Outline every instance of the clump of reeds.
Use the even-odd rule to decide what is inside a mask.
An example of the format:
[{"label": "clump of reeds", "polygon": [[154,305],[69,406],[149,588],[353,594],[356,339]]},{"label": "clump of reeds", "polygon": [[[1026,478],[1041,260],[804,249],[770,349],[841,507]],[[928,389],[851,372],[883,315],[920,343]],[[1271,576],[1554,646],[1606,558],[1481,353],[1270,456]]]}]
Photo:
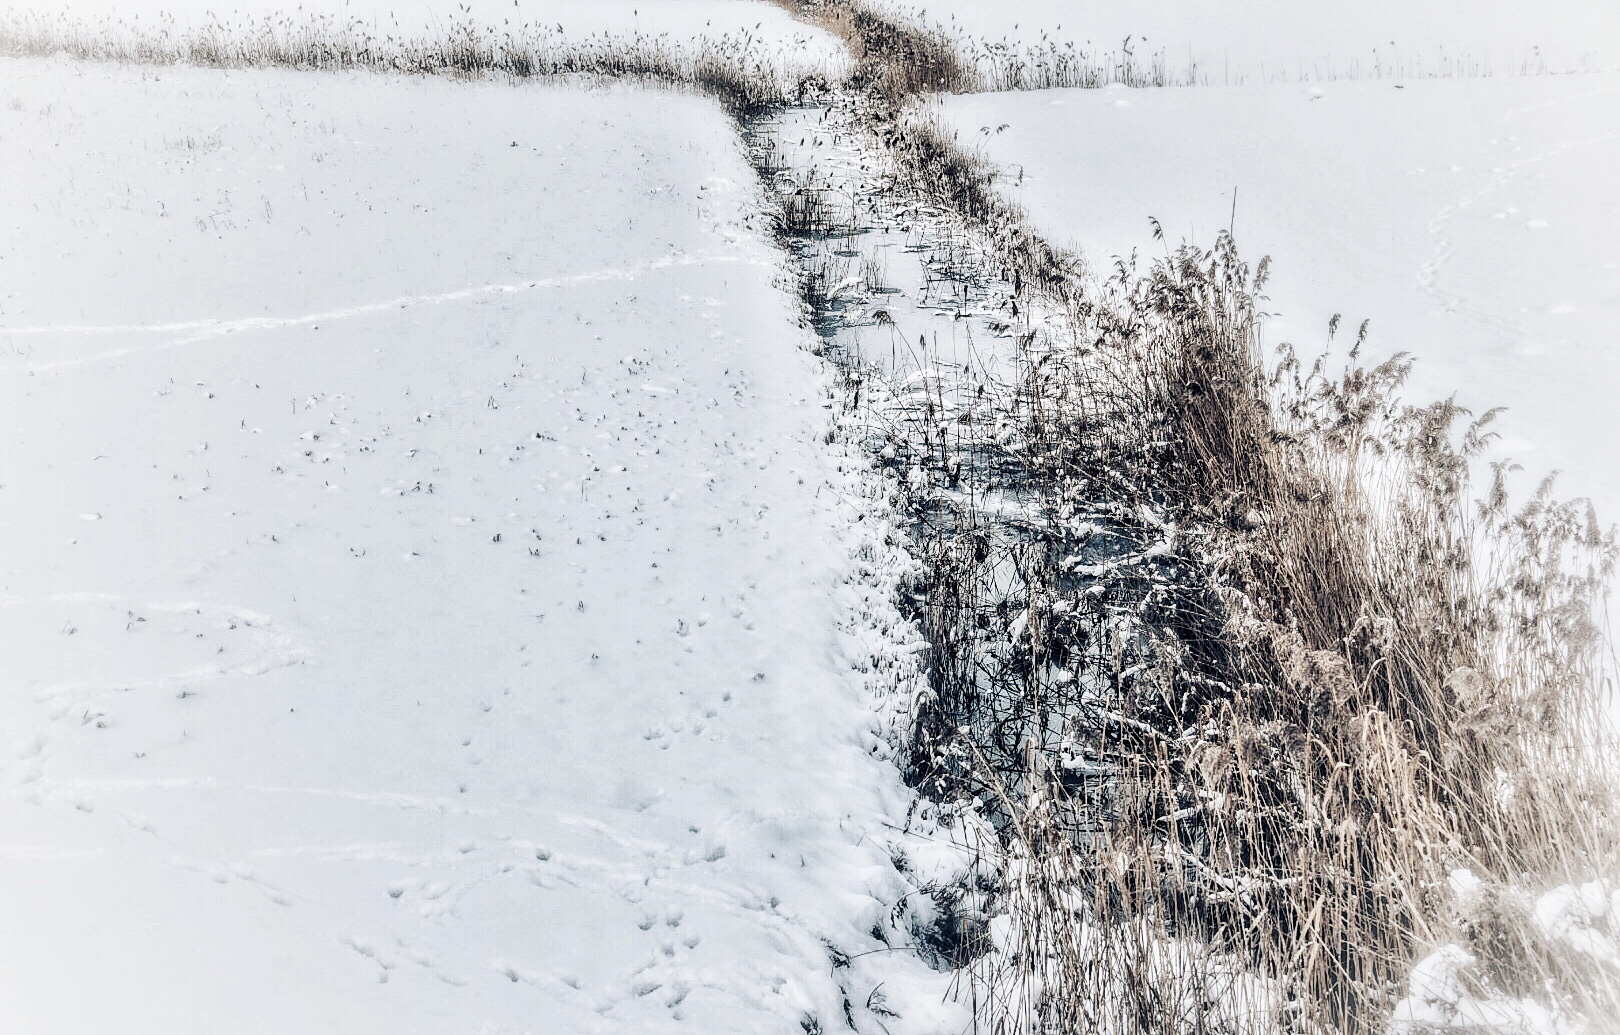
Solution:
[{"label": "clump of reeds", "polygon": [[[1258,301],[1264,282],[1225,236],[1211,252],[1180,248],[1144,271],[1124,262],[1104,281],[1041,240],[995,188],[993,170],[906,103],[907,73],[866,73],[864,116],[897,171],[892,184],[955,218],[980,243],[983,281],[998,281],[1019,354],[1014,374],[954,392],[937,369],[891,411],[883,452],[908,490],[922,575],[907,597],[911,615],[926,635],[929,688],[912,714],[910,775],[929,796],[982,815],[1000,832],[1004,878],[987,898],[996,945],[974,965],[988,1031],[1383,1031],[1415,963],[1435,945],[1466,938],[1492,994],[1537,998],[1591,1027],[1620,1016],[1620,981],[1596,980],[1512,909],[1458,926],[1446,890],[1450,874],[1466,867],[1507,901],[1571,880],[1620,879],[1620,813],[1601,708],[1607,642],[1590,617],[1612,567],[1614,542],[1579,505],[1555,504],[1546,488],[1515,510],[1499,482],[1472,509],[1468,473],[1490,430],[1452,403],[1403,405],[1404,358],[1366,367],[1359,339],[1343,368],[1262,354]],[[797,4],[859,38],[856,3]],[[870,33],[872,59],[882,62],[888,27]]]},{"label": "clump of reeds", "polygon": [[969,92],[977,87],[976,77],[954,42],[945,32],[889,15],[858,0],[772,0],[792,13],[825,28],[848,44],[854,64],[847,83],[893,105],[922,92]]},{"label": "clump of reeds", "polygon": [[1197,85],[1204,82],[1196,62],[1189,59],[1185,68],[1172,71],[1163,48],[1141,54],[1130,36],[1121,41],[1117,49],[1110,50],[1069,40],[1056,41],[1043,32],[1035,41],[1004,39],[991,41],[957,34],[954,41],[983,89],[1001,91],[1064,88],[1098,88],[1114,85],[1142,88]]},{"label": "clump of reeds", "polygon": [[854,205],[836,188],[813,177],[804,182],[797,182],[787,186],[777,185],[780,198],[778,213],[778,233],[789,238],[822,240],[851,234],[856,230]]},{"label": "clump of reeds", "polygon": [[[1329,375],[1323,363],[1305,368],[1289,354],[1269,373],[1258,350],[1257,285],[1226,238],[1214,254],[1184,248],[1139,278],[1124,272],[1084,319],[1089,356],[1057,347],[1030,359],[1030,375],[1006,398],[1027,420],[1014,480],[1036,496],[1038,513],[1088,515],[1084,542],[1056,522],[1003,556],[1020,577],[1006,596],[1014,622],[987,620],[983,603],[932,617],[957,658],[935,671],[956,685],[920,742],[939,791],[993,796],[1018,854],[1068,863],[1025,872],[1056,885],[1024,893],[1025,907],[1059,912],[1021,919],[1034,930],[1064,929],[1077,958],[1054,960],[1024,943],[991,969],[992,986],[1058,965],[1066,992],[1047,979],[1013,1014],[1046,1022],[1092,1009],[1098,971],[1144,964],[1143,948],[1117,934],[1147,923],[1164,945],[1199,946],[1185,961],[1223,974],[1234,960],[1269,982],[1288,1009],[1246,1017],[1244,1030],[1279,1030],[1297,1022],[1332,1031],[1379,1031],[1415,959],[1450,935],[1439,903],[1449,872],[1466,867],[1500,889],[1618,876],[1620,825],[1599,698],[1606,654],[1591,615],[1612,567],[1614,544],[1581,507],[1552,504],[1545,488],[1516,512],[1498,483],[1471,515],[1465,475],[1486,431],[1451,403],[1412,408],[1398,403],[1404,360]],[[1474,947],[1502,994],[1537,995],[1590,1022],[1616,1015],[1620,984],[1570,981],[1555,953],[1523,926]],[[1185,1019],[1208,1007],[1209,989],[1192,980],[1178,1000],[1141,1014],[1129,1030],[1167,1030],[1165,1010]],[[1111,363],[1137,372],[1137,391],[1122,391]],[[1088,556],[1101,530],[1121,545]]]},{"label": "clump of reeds", "polygon": [[765,112],[803,93],[807,83],[826,82],[834,70],[801,66],[776,53],[746,32],[678,41],[667,36],[598,34],[574,39],[555,26],[527,24],[496,26],[465,19],[428,36],[383,30],[361,19],[299,12],[227,21],[214,16],[199,25],[184,25],[168,14],[154,20],[87,21],[63,12],[53,17],[32,12],[0,13],[0,54],[19,56],[67,55],[78,59],[164,65],[182,64],[216,68],[278,67],[305,70],[347,70],[521,79],[574,76],[637,80],[690,88],[717,98],[732,114],[743,117]]},{"label": "clump of reeds", "polygon": [[[1600,701],[1607,644],[1591,617],[1613,564],[1614,543],[1579,505],[1553,503],[1546,487],[1515,511],[1498,483],[1471,512],[1466,472],[1488,431],[1449,402],[1415,408],[1398,402],[1406,361],[1331,370],[1284,353],[1270,369],[1259,350],[1258,284],[1225,238],[1213,254],[1183,248],[1141,275],[1126,267],[1076,307],[1069,292],[1054,301],[1079,317],[1068,341],[1028,336],[1018,378],[986,385],[968,434],[942,416],[906,459],[937,471],[926,484],[969,483],[945,502],[933,491],[914,504],[926,577],[911,612],[928,637],[931,692],[914,715],[912,775],[931,797],[970,804],[1002,831],[1008,866],[1001,897],[1006,936],[978,967],[993,1031],[1382,1031],[1415,961],[1458,933],[1444,895],[1450,873],[1467,868],[1508,898],[1569,881],[1620,878],[1620,816]],[[1497,910],[1487,934],[1465,933],[1493,995],[1537,998],[1591,1025],[1620,1014],[1620,981],[1552,944],[1519,914]]]},{"label": "clump of reeds", "polygon": [[[1451,870],[1465,866],[1503,886],[1584,874],[1612,879],[1620,857],[1620,817],[1606,756],[1589,748],[1609,737],[1598,707],[1606,658],[1592,615],[1613,565],[1614,543],[1580,507],[1552,505],[1545,486],[1523,509],[1512,510],[1499,480],[1471,513],[1468,467],[1486,441],[1489,416],[1470,422],[1452,401],[1416,408],[1398,400],[1409,364],[1399,357],[1369,368],[1359,364],[1360,337],[1341,373],[1321,361],[1306,367],[1287,349],[1269,372],[1260,352],[1256,300],[1264,280],[1242,264],[1229,237],[1210,254],[1183,247],[1127,291],[1128,308],[1106,322],[1128,333],[1149,387],[1140,402],[1167,445],[1155,459],[1183,530],[1195,543],[1225,618],[1217,660],[1223,690],[1205,703],[1152,776],[1170,809],[1195,809],[1175,822],[1178,851],[1200,861],[1176,882],[1175,899],[1219,899],[1222,883],[1244,887],[1252,901],[1209,930],[1248,932],[1229,946],[1264,963],[1315,1022],[1339,1030],[1377,1029],[1419,949],[1446,936],[1435,896]],[[1573,1008],[1582,996],[1543,987]],[[1611,983],[1599,996],[1615,1004],[1620,988]]]}]

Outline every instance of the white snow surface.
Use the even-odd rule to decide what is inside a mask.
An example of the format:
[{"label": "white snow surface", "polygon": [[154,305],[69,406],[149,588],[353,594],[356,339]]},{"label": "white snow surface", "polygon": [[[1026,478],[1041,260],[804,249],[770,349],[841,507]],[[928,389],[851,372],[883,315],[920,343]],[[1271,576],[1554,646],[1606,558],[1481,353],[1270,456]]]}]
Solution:
[{"label": "white snow surface", "polygon": [[1559,1014],[1533,1000],[1494,995],[1472,995],[1467,989],[1466,974],[1478,959],[1458,946],[1445,944],[1415,964],[1409,979],[1409,994],[1393,1009],[1389,1029],[1390,1035],[1431,1035],[1442,1032],[1488,1032],[1501,1035],[1572,1035],[1581,1030]]},{"label": "white snow surface", "polygon": [[1550,940],[1564,945],[1603,964],[1620,967],[1620,887],[1612,890],[1601,881],[1591,881],[1579,886],[1565,884],[1540,897],[1534,909],[1534,918],[1542,933]]},{"label": "white snow surface", "polygon": [[1613,462],[1615,397],[1620,391],[1620,162],[1620,73],[1474,79],[1138,90],[1120,87],[952,97],[943,101],[944,116],[964,140],[978,141],[1005,173],[1003,185],[1028,208],[1035,226],[1060,243],[1078,247],[1101,273],[1135,250],[1145,263],[1167,246],[1153,240],[1150,218],[1161,222],[1167,243],[1212,244],[1218,232],[1233,225],[1242,253],[1252,262],[1272,256],[1267,341],[1291,341],[1307,356],[1325,346],[1330,316],[1345,316],[1334,350],[1342,357],[1362,320],[1369,319],[1368,359],[1406,350],[1418,360],[1407,397],[1421,402],[1453,394],[1477,413],[1502,405],[1500,455],[1516,458],[1534,478],[1561,469],[1560,494],[1591,496],[1605,522],[1620,520],[1620,471]]},{"label": "white snow surface", "polygon": [[1163,50],[1169,71],[1181,73],[1195,62],[1198,80],[1215,84],[1332,79],[1338,77],[1442,75],[1483,66],[1496,74],[1614,68],[1620,64],[1620,9],[1606,0],[1559,0],[1549,3],[1525,3],[1520,0],[1361,0],[1355,3],[1302,3],[1297,0],[1103,0],[1003,0],[994,4],[975,0],[878,0],[880,7],[982,42],[1072,45],[1095,54],[1120,53],[1126,42],[1139,59]]},{"label": "white snow surface", "polygon": [[906,952],[878,951],[836,972],[827,945],[860,954],[907,888],[889,858],[910,801],[882,737],[874,662],[910,651],[886,589],[900,564],[857,451],[826,444],[828,385],[780,279],[784,261],[750,220],[758,192],[730,125],[709,101],[652,91],[281,73],[119,69],[51,59],[0,61],[0,406],[8,425],[0,456],[0,931],[0,1027],[17,1032],[798,1032],[805,1015],[842,1027],[842,996],[900,1011],[891,1032],[956,1029],[940,976]]},{"label": "white snow surface", "polygon": [[[1390,1035],[1420,1035],[1437,1032],[1498,1032],[1504,1035],[1572,1035],[1589,1029],[1579,1020],[1531,998],[1517,998],[1502,994],[1475,972],[1478,959],[1461,945],[1444,943],[1414,964],[1408,980],[1408,994],[1394,1007],[1389,1028]],[[1562,885],[1535,896],[1530,912],[1545,949],[1571,958],[1576,965],[1595,963],[1598,969],[1589,972],[1598,980],[1620,971],[1620,950],[1615,939],[1620,936],[1620,892],[1599,880],[1579,885]],[[1455,870],[1448,881],[1459,917],[1477,918],[1485,885],[1468,870]]]}]

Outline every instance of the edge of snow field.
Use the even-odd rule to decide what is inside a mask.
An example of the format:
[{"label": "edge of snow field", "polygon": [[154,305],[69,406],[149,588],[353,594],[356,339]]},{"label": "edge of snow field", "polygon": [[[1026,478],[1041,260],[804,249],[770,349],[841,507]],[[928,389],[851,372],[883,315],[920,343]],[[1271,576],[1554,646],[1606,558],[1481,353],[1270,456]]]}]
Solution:
[{"label": "edge of snow field", "polygon": [[[948,982],[906,948],[921,883],[963,864],[893,766],[893,723],[917,677],[918,634],[896,611],[894,587],[910,565],[881,476],[842,428],[842,391],[799,318],[786,258],[761,223],[766,202],[732,126],[711,100],[634,87],[636,112],[668,137],[706,126],[682,147],[710,169],[701,212],[714,261],[626,271],[619,237],[547,244],[490,266],[470,251],[443,281],[390,290],[386,263],[363,261],[317,285],[350,303],[277,306],[271,319],[158,315],[137,324],[52,304],[18,322],[36,358],[0,371],[7,409],[32,428],[6,448],[0,622],[8,642],[40,645],[5,706],[15,750],[4,766],[3,916],[12,962],[0,968],[0,1012],[31,1031],[65,1030],[57,1007],[76,997],[82,1031],[121,1013],[128,1029],[243,1020],[243,1030],[465,1030],[481,1020],[490,1031],[833,1029],[852,1016],[877,1018],[894,1034],[960,1028]],[[709,468],[668,473],[692,509],[785,501],[731,516],[774,535],[745,551],[673,541],[681,568],[784,583],[783,610],[681,630],[646,627],[639,660],[610,654],[646,586],[587,585],[542,629],[538,676],[557,683],[603,671],[624,699],[598,729],[548,729],[544,709],[439,745],[504,702],[478,683],[525,678],[494,652],[544,594],[572,594],[568,572],[531,586],[519,525],[547,533],[535,550],[583,559],[597,580],[638,568],[616,521],[599,545],[543,527],[544,509],[498,493],[525,459],[604,484],[618,419],[663,400],[687,407],[661,461],[623,456],[638,468],[690,458],[728,405],[751,409],[742,432],[794,452],[786,462],[726,442]],[[721,716],[632,714],[657,688],[660,654],[697,646],[694,690],[719,699],[701,660],[722,625],[766,676]],[[691,838],[659,807],[658,770],[622,772],[619,786],[574,788],[577,801],[503,805],[504,788],[540,783],[591,736],[608,740],[589,764],[633,767],[691,752],[670,791],[711,816]],[[272,81],[274,89],[438,92],[475,123],[464,84],[165,69],[168,86]],[[555,126],[612,113],[623,91],[524,85],[526,104],[552,91]],[[162,496],[131,460],[111,482],[85,447],[103,439],[185,476],[182,500]],[[406,722],[399,744],[351,769],[342,758],[381,750],[398,696],[437,682],[445,698]],[[248,637],[257,653],[246,662],[202,660],[180,683],[163,680],[198,639]],[[649,326],[652,335],[624,349],[547,312],[553,281],[598,329]],[[379,549],[339,560],[328,508],[355,512]],[[154,779],[128,759],[157,730],[178,733],[200,749],[165,745]],[[709,323],[728,305],[783,333],[758,341]],[[510,373],[509,334],[532,334],[540,361]],[[80,90],[139,71],[72,65]],[[261,403],[246,381],[322,388]],[[437,496],[385,489],[442,467]],[[275,465],[289,520],[253,484]],[[87,514],[71,549],[61,546],[63,506]],[[493,169],[515,159],[502,141],[469,154]],[[321,490],[334,468],[308,467],[327,455],[349,470],[338,493]],[[472,789],[435,791],[446,774],[471,763]],[[699,731],[747,715],[723,749]],[[703,384],[732,355],[759,370]],[[756,774],[704,769],[732,749]],[[213,301],[223,313],[244,313],[224,280]],[[652,326],[655,291],[679,325]],[[460,334],[472,344],[452,365],[442,345]],[[33,63],[50,92],[65,64]],[[243,547],[241,512],[268,537]],[[433,390],[436,368],[450,364],[453,386]],[[635,743],[616,753],[610,738],[635,727]],[[634,193],[608,175],[586,187]],[[267,264],[280,244],[252,237]],[[315,742],[285,741],[307,721]],[[660,230],[689,233],[690,212]],[[309,584],[278,600],[300,569]],[[372,713],[343,718],[343,697]],[[611,352],[643,353],[621,371]],[[285,781],[265,759],[288,755]],[[597,517],[558,509],[576,527]],[[332,761],[325,789],[311,766]],[[93,502],[117,490],[120,508]]]}]

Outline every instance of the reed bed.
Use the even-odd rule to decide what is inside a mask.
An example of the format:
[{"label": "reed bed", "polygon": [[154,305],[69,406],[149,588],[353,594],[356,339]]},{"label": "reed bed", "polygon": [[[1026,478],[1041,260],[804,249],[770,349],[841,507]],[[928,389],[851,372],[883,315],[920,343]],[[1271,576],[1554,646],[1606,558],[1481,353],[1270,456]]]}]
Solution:
[{"label": "reed bed", "polygon": [[[893,189],[931,205],[979,254],[977,284],[997,290],[1019,355],[1010,377],[935,369],[932,393],[897,405],[881,438],[908,493],[922,575],[909,592],[912,616],[929,640],[928,687],[911,719],[910,777],[929,798],[983,818],[997,833],[1001,883],[958,889],[957,958],[969,958],[982,1030],[1005,1032],[1536,1030],[1611,1031],[1620,1017],[1620,964],[1590,947],[1620,935],[1618,911],[1591,907],[1563,928],[1547,920],[1548,894],[1577,885],[1600,904],[1620,888],[1620,813],[1613,732],[1604,715],[1613,650],[1597,617],[1615,561],[1615,540],[1582,501],[1558,502],[1549,483],[1515,504],[1504,465],[1478,491],[1469,478],[1490,438],[1490,413],[1475,418],[1450,401],[1412,406],[1400,398],[1410,364],[1403,356],[1369,364],[1364,326],[1351,346],[1313,358],[1263,347],[1264,263],[1251,269],[1227,235],[1213,249],[1173,248],[1158,262],[1100,273],[1045,243],[995,185],[995,171],[918,110],[916,93],[974,86],[975,70],[940,29],[905,25],[851,0],[787,4],[851,41],[863,119],[894,168]],[[1456,986],[1437,1000],[1422,981],[1443,945],[1457,949]]]},{"label": "reed bed", "polygon": [[54,16],[26,12],[0,12],[0,56],[57,56],[140,65],[186,65],[211,68],[281,68],[310,71],[349,71],[512,79],[579,77],[647,82],[696,90],[718,99],[737,117],[765,112],[837,77],[837,69],[807,66],[747,33],[706,36],[688,40],[648,34],[569,36],[556,26],[527,24],[494,26],[468,20],[450,24],[440,33],[425,35],[386,30],[369,22],[318,14],[279,14],[230,20],[213,17],[199,25],[183,24],[172,18],[88,21],[65,13]]}]

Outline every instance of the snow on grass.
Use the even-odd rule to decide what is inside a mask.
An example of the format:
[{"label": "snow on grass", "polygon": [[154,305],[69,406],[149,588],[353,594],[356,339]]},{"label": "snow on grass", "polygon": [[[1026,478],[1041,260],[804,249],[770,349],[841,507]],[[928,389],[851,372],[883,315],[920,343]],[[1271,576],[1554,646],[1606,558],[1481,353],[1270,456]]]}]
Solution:
[{"label": "snow on grass", "polygon": [[609,0],[584,4],[555,0],[504,3],[482,0],[467,3],[326,0],[290,5],[281,0],[243,0],[228,7],[192,0],[165,0],[133,4],[93,1],[69,5],[47,2],[0,10],[0,52],[36,56],[58,53],[161,64],[186,63],[231,67],[273,65],[467,71],[495,64],[507,71],[528,76],[555,59],[611,72],[723,61],[796,82],[800,77],[837,76],[848,59],[841,43],[828,33],[798,21],[776,6],[754,0]]},{"label": "snow on grass", "polygon": [[1505,74],[1617,67],[1620,63],[1620,11],[1604,0],[1563,0],[1550,4],[1528,4],[1513,0],[1372,0],[1351,4],[1302,4],[1285,0],[1164,0],[1150,4],[1118,0],[1077,5],[1067,0],[1017,0],[989,5],[978,0],[878,0],[880,9],[941,25],[968,40],[1045,50],[1047,43],[1120,58],[1128,48],[1140,59],[1162,51],[1169,71],[1179,76],[1195,68],[1194,81],[1216,84],[1348,77]]},{"label": "snow on grass", "polygon": [[[908,889],[890,859],[909,801],[881,735],[872,662],[907,652],[885,585],[899,565],[858,459],[822,442],[830,415],[826,376],[803,346],[781,264],[750,216],[759,199],[731,127],[709,101],[642,90],[504,86],[371,76],[119,68],[52,60],[5,60],[1,77],[0,405],[9,424],[0,459],[0,639],[7,657],[0,764],[0,1000],[9,1030],[154,1032],[795,1031],[810,1016],[831,1030],[848,1010],[893,1009],[892,1032],[959,1025],[936,974],[874,939]],[[829,944],[850,955],[878,950],[851,967],[833,967]]]},{"label": "snow on grass", "polygon": [[1149,219],[1158,219],[1170,244],[1186,238],[1206,245],[1232,223],[1248,259],[1273,256],[1268,341],[1291,341],[1312,353],[1326,341],[1329,317],[1342,312],[1347,340],[1362,319],[1370,319],[1369,356],[1405,350],[1417,357],[1411,399],[1438,398],[1454,392],[1475,412],[1504,404],[1502,453],[1520,459],[1535,476],[1562,469],[1561,492],[1592,496],[1606,520],[1620,519],[1620,476],[1612,464],[1613,400],[1620,380],[1620,188],[1610,173],[1620,162],[1620,75],[1445,81],[1154,91],[1113,88],[949,98],[945,115],[964,140],[979,140],[1043,233],[1078,248],[1104,273],[1116,256],[1157,251]]},{"label": "snow on grass", "polygon": [[677,40],[747,34],[768,45],[813,52],[814,57],[832,61],[843,52],[831,35],[791,18],[784,10],[759,0],[593,0],[589,3],[553,0],[469,0],[303,0],[289,3],[285,0],[148,0],[76,0],[72,4],[37,0],[13,6],[12,11],[52,17],[66,13],[85,23],[116,22],[153,26],[170,20],[179,28],[200,28],[217,21],[228,24],[272,18],[319,19],[365,27],[381,38],[389,34],[416,37],[441,35],[467,25],[496,30],[527,25],[552,28],[574,39],[598,34],[664,36]]},{"label": "snow on grass", "polygon": [[[1562,1035],[1590,1030],[1578,1019],[1531,996],[1515,995],[1497,986],[1481,973],[1477,957],[1459,944],[1442,944],[1414,964],[1407,985],[1407,994],[1394,1008],[1390,1026],[1391,1035],[1413,1035],[1437,1031],[1484,1031],[1521,1033],[1525,1035]],[[1520,936],[1543,942],[1533,950],[1563,956],[1563,966],[1584,979],[1594,992],[1620,975],[1620,891],[1613,891],[1601,880],[1578,885],[1563,885],[1533,896],[1518,893],[1533,923]],[[1456,910],[1473,927],[1489,930],[1487,890],[1469,870],[1453,871],[1450,882]]]},{"label": "snow on grass", "polygon": [[560,0],[383,0],[229,0],[76,0],[71,5],[40,0],[17,7],[50,12],[70,10],[81,16],[147,20],[170,16],[184,23],[202,24],[214,19],[304,14],[399,28],[411,32],[432,32],[469,21],[490,25],[531,23],[563,26],[570,33],[616,32],[691,33],[707,28],[716,32],[758,30],[765,34],[803,32],[806,28],[789,17],[784,11],[760,0],[595,0],[587,5]]}]

